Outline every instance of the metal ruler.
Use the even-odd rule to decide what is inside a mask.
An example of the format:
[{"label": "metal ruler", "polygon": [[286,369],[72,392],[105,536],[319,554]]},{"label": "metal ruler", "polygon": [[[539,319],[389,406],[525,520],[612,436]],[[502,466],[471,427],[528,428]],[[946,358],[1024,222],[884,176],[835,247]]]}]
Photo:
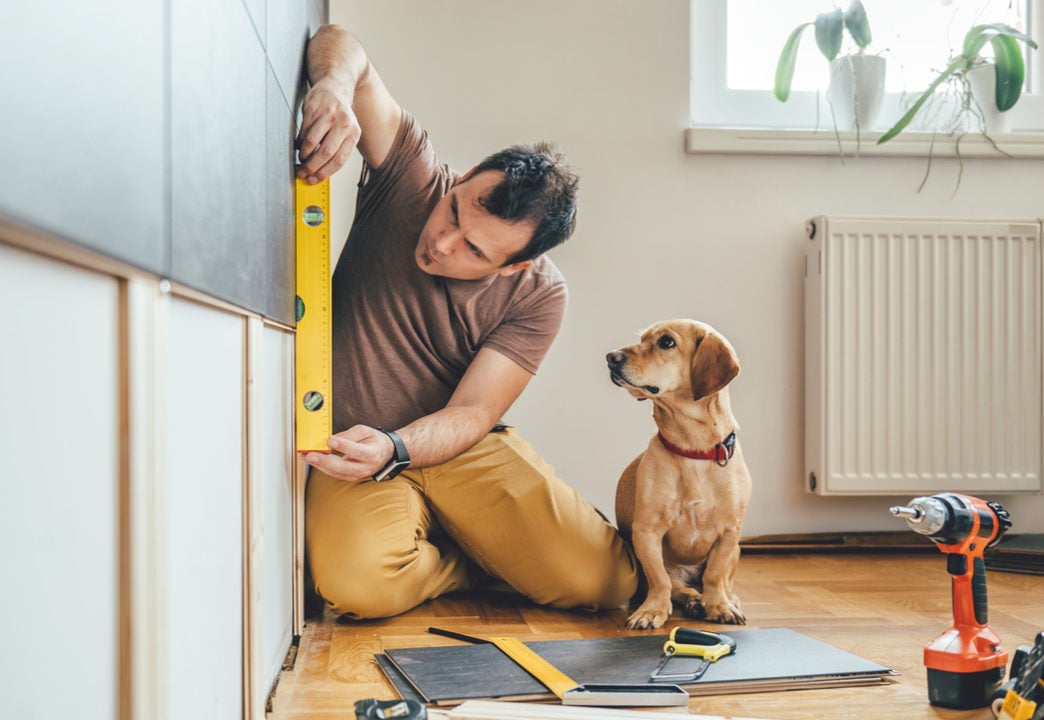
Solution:
[{"label": "metal ruler", "polygon": [[332,433],[332,373],[330,240],[329,221],[329,179],[312,186],[297,178],[295,197],[296,272],[295,407],[295,447],[298,452],[316,451],[330,452],[326,442]]}]

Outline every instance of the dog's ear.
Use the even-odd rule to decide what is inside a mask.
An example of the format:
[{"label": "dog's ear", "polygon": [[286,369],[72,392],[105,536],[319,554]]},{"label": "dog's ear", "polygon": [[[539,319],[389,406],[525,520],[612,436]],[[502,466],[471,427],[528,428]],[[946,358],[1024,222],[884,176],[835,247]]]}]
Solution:
[{"label": "dog's ear", "polygon": [[692,356],[691,365],[691,388],[694,401],[720,391],[738,375],[740,370],[738,359],[730,345],[718,335],[710,331],[703,336]]}]

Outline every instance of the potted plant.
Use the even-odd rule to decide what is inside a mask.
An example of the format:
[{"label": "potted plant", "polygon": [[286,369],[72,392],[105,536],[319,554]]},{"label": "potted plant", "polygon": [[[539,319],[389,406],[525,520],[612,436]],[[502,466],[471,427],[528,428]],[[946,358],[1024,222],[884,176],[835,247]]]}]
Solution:
[{"label": "potted plant", "polygon": [[[1035,49],[1038,45],[1029,37],[1004,23],[974,25],[964,37],[962,52],[950,60],[945,68],[917,98],[909,109],[876,143],[882,144],[900,134],[935,95],[937,89],[946,82],[950,83],[956,97],[957,103],[952,114],[939,124],[948,133],[964,130],[969,119],[974,121],[982,134],[989,139],[988,132],[992,129],[988,122],[995,113],[1004,113],[1012,108],[1020,98],[1025,76],[1025,68],[1019,41]],[[994,56],[991,62],[979,54],[988,41],[992,47]],[[987,95],[979,95],[983,87],[987,88]]]},{"label": "potted plant", "polygon": [[[784,45],[777,64],[774,87],[775,98],[784,103],[789,97],[798,51],[803,34],[808,27],[814,26],[816,43],[823,56],[830,62],[831,78],[827,94],[836,129],[862,129],[872,125],[879,109],[884,88],[885,58],[864,52],[873,38],[866,12],[860,0],[853,0],[846,11],[839,8],[817,15],[814,21],[803,23],[793,30]],[[839,56],[846,31],[856,47],[856,52]]]}]

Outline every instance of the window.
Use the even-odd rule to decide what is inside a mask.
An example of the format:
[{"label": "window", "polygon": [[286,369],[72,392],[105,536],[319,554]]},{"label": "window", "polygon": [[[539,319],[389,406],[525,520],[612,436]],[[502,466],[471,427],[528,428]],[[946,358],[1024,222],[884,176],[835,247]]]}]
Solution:
[{"label": "window", "polygon": [[[693,127],[833,130],[831,115],[825,97],[830,67],[816,46],[813,27],[807,29],[802,39],[790,97],[784,104],[772,95],[776,64],[782,48],[793,28],[836,5],[846,9],[850,0],[789,0],[780,3],[761,0],[691,0],[691,109]],[[884,130],[892,125],[946,64],[952,53],[960,50],[965,32],[974,24],[1004,22],[1032,36],[1043,49],[1026,51],[1026,85],[1021,99],[1011,111],[1013,132],[1044,130],[1044,100],[1041,96],[1044,43],[1044,0],[863,0],[874,38],[866,51],[881,55],[887,60],[886,93],[876,125],[871,130]],[[925,124],[932,114],[922,112],[909,130],[931,130]],[[846,35],[842,53],[852,41]]]}]

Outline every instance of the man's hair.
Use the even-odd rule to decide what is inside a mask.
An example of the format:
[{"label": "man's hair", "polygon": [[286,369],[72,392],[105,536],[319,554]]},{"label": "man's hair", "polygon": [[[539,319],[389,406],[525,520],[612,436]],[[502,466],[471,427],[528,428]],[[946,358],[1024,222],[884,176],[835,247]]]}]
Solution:
[{"label": "man's hair", "polygon": [[533,236],[527,245],[505,261],[504,266],[535,258],[562,243],[569,238],[575,229],[578,177],[566,163],[564,157],[549,143],[540,142],[529,145],[515,145],[487,157],[471,171],[471,176],[490,170],[504,172],[504,178],[479,201],[483,208],[492,215],[509,222],[531,222],[535,224]]}]

